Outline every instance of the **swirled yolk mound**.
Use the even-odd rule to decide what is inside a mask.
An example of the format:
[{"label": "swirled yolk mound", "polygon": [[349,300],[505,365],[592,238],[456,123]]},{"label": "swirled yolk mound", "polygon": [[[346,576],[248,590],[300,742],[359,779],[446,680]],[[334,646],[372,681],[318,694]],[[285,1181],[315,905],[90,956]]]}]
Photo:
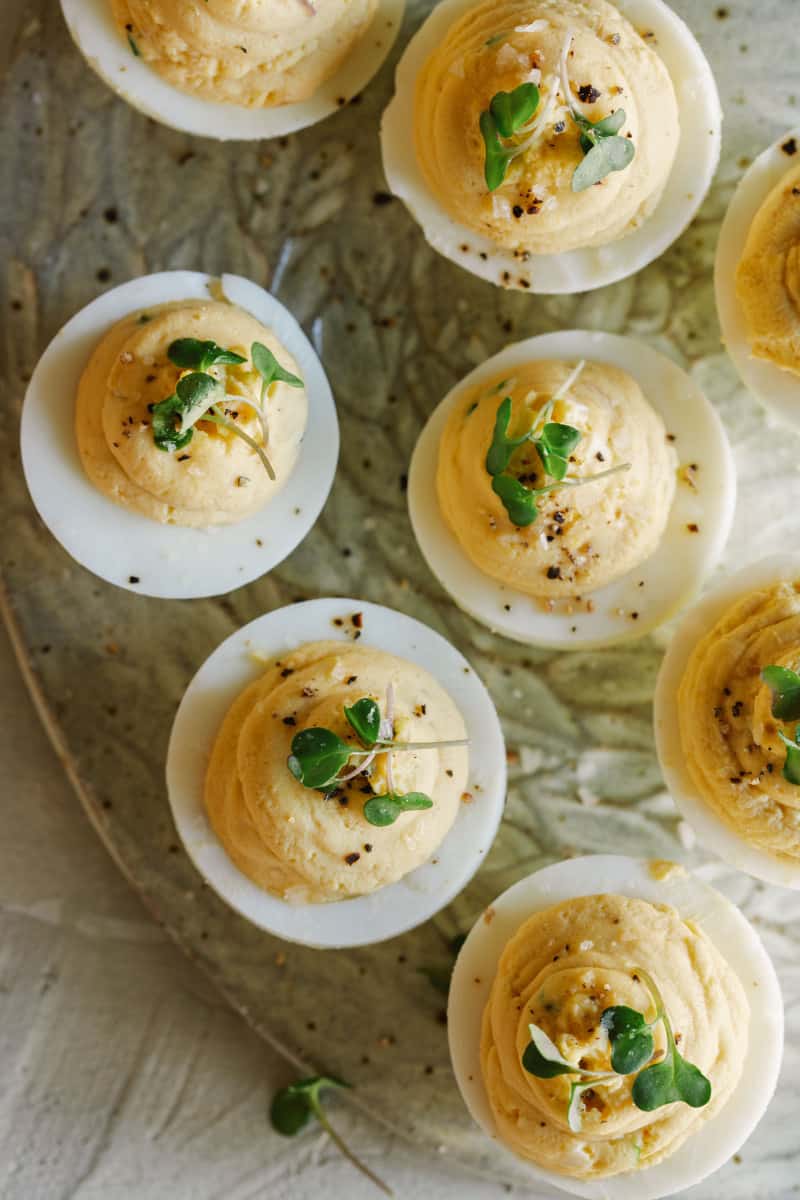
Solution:
[{"label": "swirled yolk mound", "polygon": [[[485,574],[518,591],[541,598],[572,597],[595,591],[634,569],[656,551],[666,527],[676,487],[677,458],[661,419],[645,398],[637,382],[625,370],[588,361],[553,409],[549,420],[573,426],[582,436],[570,457],[567,479],[583,479],[626,464],[628,469],[577,487],[560,487],[538,498],[538,518],[523,528],[513,524],[501,499],[494,493],[486,462],[499,406],[506,396],[513,402],[508,434],[514,438],[541,427],[545,406],[562,391],[576,368],[572,363],[541,360],[512,369],[510,378],[499,377],[465,391],[451,410],[440,441],[436,481],[438,501],[444,519],[470,560]],[[533,490],[550,484],[538,452],[530,439],[514,451],[507,471]]]},{"label": "swirled yolk mound", "polygon": [[[800,164],[797,164],[772,190],[762,204],[751,224],[736,275],[736,294],[745,316],[752,355],[800,375]],[[791,138],[787,145],[797,145]]]},{"label": "swirled yolk mound", "polygon": [[[668,906],[615,895],[596,895],[563,902],[533,915],[516,931],[502,954],[483,1017],[481,1055],[483,1080],[500,1139],[520,1156],[551,1172],[578,1179],[600,1178],[651,1166],[668,1157],[709,1120],[717,1118],[739,1082],[747,1044],[749,1013],[742,985],[709,939]],[[617,1076],[581,1094],[579,1131],[573,1132],[566,1118],[573,1075],[538,1078],[524,1069],[521,1059],[530,1040],[530,1022],[545,1032],[568,1063],[590,1071],[611,1072],[609,1037],[600,1020],[605,1008],[623,1004],[653,1020],[653,999],[642,975],[649,974],[661,994],[681,1054],[700,1069],[711,1083],[711,1099],[705,1107],[695,1109],[679,1101],[646,1113],[635,1105],[631,1092],[634,1076]],[[662,1023],[654,1028],[654,1060],[663,1055],[666,1042]]]},{"label": "swirled yolk mound", "polygon": [[[388,687],[392,687],[394,736],[397,742],[439,742],[466,738],[463,719],[450,697],[427,671],[389,653],[339,642],[319,642],[306,645],[275,662],[233,703],[218,733],[206,776],[205,804],[213,828],[235,865],[261,888],[294,903],[319,903],[369,893],[396,881],[429,860],[455,821],[467,779],[468,748],[459,746],[392,753],[389,778],[386,755],[379,755],[368,768],[327,795],[301,785],[286,766],[294,736],[306,728],[323,727],[359,748],[343,710],[365,696],[377,701],[386,717]],[[421,792],[433,801],[432,808],[401,813],[393,824],[379,827],[369,823],[362,813],[368,797],[387,793]]]},{"label": "swirled yolk mound", "polygon": [[212,341],[248,360],[239,365],[213,365],[206,371],[225,386],[224,411],[228,419],[259,445],[264,445],[264,430],[252,405],[260,404],[262,379],[249,360],[254,341],[266,346],[286,370],[298,375],[299,368],[284,346],[256,318],[236,306],[220,301],[179,301],[129,315],[112,327],[97,345],[80,379],[76,407],[76,434],[82,465],[91,482],[113,501],[162,524],[202,527],[237,522],[262,508],[286,482],[296,462],[307,417],[306,390],[274,381],[265,398],[269,456],[276,478],[270,479],[255,450],[227,427],[201,420],[194,428],[192,439],[183,449],[167,453],[155,444],[152,425],[152,408],[172,395],[184,371],[169,360],[167,351],[173,341],[184,338]]},{"label": "swirled yolk mound", "polygon": [[687,766],[702,801],[741,838],[785,861],[796,864],[800,861],[800,788],[782,777],[786,749],[778,732],[793,733],[772,716],[772,693],[761,677],[762,668],[772,665],[797,670],[800,660],[800,582],[780,582],[769,588],[760,589],[733,604],[697,644],[682,676],[677,699],[681,742]]},{"label": "swirled yolk mound", "polygon": [[[550,254],[609,243],[641,224],[657,204],[670,172],[680,139],[678,108],[671,78],[657,53],[616,8],[602,0],[483,0],[458,20],[420,72],[416,85],[414,138],[418,161],[426,182],[450,217],[507,249],[532,254]],[[512,91],[524,83],[535,83],[541,92],[538,108],[514,143],[517,152],[500,187],[490,192],[484,176],[484,144],[478,123],[496,93]],[[631,164],[582,191],[572,191],[572,177],[583,156],[573,111],[595,123],[621,108],[626,116],[619,136],[630,137],[636,150]]]},{"label": "swirled yolk mound", "polygon": [[313,96],[320,86],[333,75],[369,27],[378,5],[376,0],[160,0],[111,0],[114,16],[123,36],[130,38],[138,54],[173,86],[204,99],[252,108],[269,107],[303,101]]}]

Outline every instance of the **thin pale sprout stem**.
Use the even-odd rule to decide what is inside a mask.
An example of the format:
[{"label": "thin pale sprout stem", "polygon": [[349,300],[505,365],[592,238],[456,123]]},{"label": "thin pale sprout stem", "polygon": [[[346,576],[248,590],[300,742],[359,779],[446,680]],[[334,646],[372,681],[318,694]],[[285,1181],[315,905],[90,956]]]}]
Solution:
[{"label": "thin pale sprout stem", "polygon": [[276,474],[268,457],[262,447],[248,434],[214,407],[201,418],[211,421],[229,429],[247,443],[259,457],[271,480],[276,480]]},{"label": "thin pale sprout stem", "polygon": [[[386,696],[386,705],[385,732],[387,738],[393,741],[394,737],[394,715],[395,699],[393,682],[387,683]],[[394,794],[394,786],[392,756],[391,749],[386,754],[385,766],[386,780],[389,794]],[[381,731],[379,728],[379,736]]]},{"label": "thin pale sprout stem", "polygon": [[623,472],[628,471],[631,467],[632,463],[624,463],[607,470],[593,475],[558,482],[533,490],[533,495],[542,495],[563,488],[574,488]]},{"label": "thin pale sprout stem", "polygon": [[351,757],[358,756],[369,756],[375,752],[384,753],[391,751],[415,751],[427,749],[457,747],[468,745],[470,739],[454,739],[430,742],[394,742],[378,741],[368,750],[362,750],[356,749],[352,751]]},{"label": "thin pale sprout stem", "polygon": [[394,1194],[390,1187],[382,1180],[363,1162],[353,1153],[331,1124],[320,1104],[312,1102],[312,1107],[319,1123],[345,1158],[349,1161],[377,1187],[386,1195],[393,1196]]}]

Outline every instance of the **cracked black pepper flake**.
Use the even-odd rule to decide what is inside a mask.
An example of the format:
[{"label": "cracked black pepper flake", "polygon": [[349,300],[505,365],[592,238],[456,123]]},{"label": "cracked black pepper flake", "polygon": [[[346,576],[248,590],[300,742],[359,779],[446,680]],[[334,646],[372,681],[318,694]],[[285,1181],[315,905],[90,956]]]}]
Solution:
[{"label": "cracked black pepper flake", "polygon": [[130,575],[128,580],[130,584],[138,584],[140,581],[140,576]]},{"label": "cracked black pepper flake", "polygon": [[296,726],[297,722],[295,716],[287,716],[282,718],[283,723],[288,726]]},{"label": "cracked black pepper flake", "polygon": [[549,566],[546,573],[548,579],[553,580],[561,578],[561,571],[560,567],[556,566]]},{"label": "cracked black pepper flake", "polygon": [[592,104],[595,103],[602,93],[591,84],[584,84],[579,87],[578,92],[579,99],[584,103]]},{"label": "cracked black pepper flake", "polygon": [[797,153],[798,146],[797,145],[797,138],[791,137],[785,142],[781,144],[781,150],[790,157]]},{"label": "cracked black pepper flake", "polygon": [[344,860],[348,865],[352,865],[356,863],[361,857],[360,853],[356,852],[351,852],[345,856]]}]

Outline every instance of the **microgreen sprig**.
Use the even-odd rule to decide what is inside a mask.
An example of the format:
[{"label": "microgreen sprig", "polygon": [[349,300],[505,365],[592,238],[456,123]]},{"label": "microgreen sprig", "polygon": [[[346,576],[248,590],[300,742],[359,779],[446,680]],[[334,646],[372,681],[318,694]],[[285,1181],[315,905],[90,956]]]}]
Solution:
[{"label": "microgreen sprig", "polygon": [[273,1097],[270,1109],[270,1118],[273,1128],[280,1134],[287,1137],[296,1136],[314,1117],[342,1154],[377,1187],[387,1195],[393,1196],[392,1190],[353,1153],[331,1124],[323,1107],[322,1094],[325,1090],[340,1090],[350,1088],[349,1084],[333,1076],[314,1076],[301,1079],[277,1091]]},{"label": "microgreen sprig", "polygon": [[274,382],[284,382],[291,387],[300,388],[304,386],[301,379],[281,366],[272,351],[261,343],[253,342],[251,349],[251,356],[254,367],[262,378],[261,395],[261,402],[263,406],[267,391]]},{"label": "microgreen sprig", "polygon": [[[789,668],[776,665],[770,665],[762,669],[761,677],[770,689],[772,696],[771,714],[775,719],[788,723],[800,721],[800,674]],[[783,777],[793,785],[800,785],[800,726],[796,726],[791,738],[779,729],[778,735],[786,748],[786,755],[783,768]]]},{"label": "microgreen sprig", "polygon": [[422,792],[411,792],[406,794],[389,793],[369,798],[366,802],[363,810],[365,818],[372,826],[382,827],[392,825],[402,813],[429,809],[433,807],[433,800]]},{"label": "microgreen sprig", "polygon": [[[370,797],[364,805],[363,815],[370,824],[381,827],[393,824],[403,812],[427,809],[433,806],[431,798],[421,792],[399,793],[394,789],[391,771],[392,754],[396,752],[425,750],[468,745],[468,739],[455,739],[430,742],[399,742],[394,740],[393,689],[387,687],[386,716],[382,716],[377,702],[369,697],[363,697],[350,706],[343,706],[344,716],[361,744],[356,747],[325,727],[312,727],[298,732],[292,739],[287,765],[290,772],[302,786],[328,794],[341,785],[364,773],[379,755],[386,755],[386,777],[388,788],[386,793]],[[352,770],[344,772],[349,764]]]},{"label": "microgreen sprig", "polygon": [[[512,399],[507,395],[498,406],[492,439],[485,458],[485,469],[492,478],[492,489],[502,502],[512,523],[519,527],[526,527],[537,519],[539,511],[539,498],[559,488],[575,488],[629,469],[631,464],[625,463],[593,475],[566,479],[570,456],[583,437],[579,430],[567,424],[550,420],[556,403],[564,396],[583,370],[586,362],[582,359],[543,407],[530,430],[512,439],[508,433],[512,411]],[[515,450],[529,440],[536,448],[546,477],[553,481],[536,488],[529,487],[508,471]]]},{"label": "microgreen sprig", "polygon": [[526,132],[525,127],[534,115],[539,105],[540,95],[538,87],[533,82],[524,82],[510,92],[500,91],[493,96],[487,109],[482,112],[479,119],[479,126],[484,145],[484,177],[489,190],[493,191],[501,186],[510,163],[521,151],[521,147],[513,140],[521,133]]},{"label": "microgreen sprig", "polygon": [[[637,969],[637,976],[642,979],[650,994],[655,1013],[652,1021],[647,1021],[643,1014],[627,1006],[612,1006],[602,1012],[601,1023],[608,1036],[611,1049],[611,1071],[589,1071],[568,1062],[544,1030],[534,1024],[529,1025],[531,1040],[522,1055],[522,1067],[535,1077],[549,1079],[561,1075],[576,1077],[570,1085],[568,1104],[568,1124],[575,1133],[581,1129],[581,1097],[584,1091],[623,1076],[637,1074],[631,1090],[632,1101],[640,1110],[649,1112],[670,1103],[683,1102],[694,1108],[704,1107],[711,1098],[711,1083],[702,1072],[679,1053],[668,1015],[656,984],[646,972]],[[663,1024],[667,1045],[664,1057],[653,1063],[654,1047],[653,1031],[658,1024]]]},{"label": "microgreen sprig", "polygon": [[597,122],[592,122],[575,108],[567,70],[567,63],[573,35],[568,34],[563,47],[560,62],[561,88],[572,119],[580,132],[579,141],[584,157],[575,169],[572,179],[572,191],[577,192],[585,190],[612,173],[626,168],[635,157],[635,146],[630,138],[618,136],[626,121],[626,113],[621,107]]},{"label": "microgreen sprig", "polygon": [[[172,363],[188,373],[179,379],[174,393],[152,407],[151,427],[155,444],[161,451],[170,452],[185,448],[192,440],[195,425],[201,419],[224,427],[241,439],[256,453],[270,478],[275,481],[275,471],[264,448],[229,416],[223,406],[226,396],[225,385],[217,376],[208,373],[211,367],[240,365],[248,361],[245,357],[212,341],[188,337],[174,340],[167,349],[167,356]],[[255,411],[262,429],[262,440],[265,445],[269,437],[265,400],[268,389],[274,382],[284,382],[293,387],[303,387],[303,381],[281,366],[271,351],[261,343],[255,341],[251,347],[252,363],[262,380],[260,404],[240,395],[235,397],[236,405],[246,405]]]}]

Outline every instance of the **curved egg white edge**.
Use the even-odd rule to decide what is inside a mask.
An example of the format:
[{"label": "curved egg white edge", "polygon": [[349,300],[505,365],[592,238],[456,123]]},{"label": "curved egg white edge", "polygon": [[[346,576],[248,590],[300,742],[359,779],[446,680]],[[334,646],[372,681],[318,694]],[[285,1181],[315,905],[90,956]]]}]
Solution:
[{"label": "curved egg white edge", "polygon": [[657,207],[638,229],[605,246],[580,249],[553,255],[534,255],[525,263],[509,251],[451,219],[431,193],[418,166],[414,146],[414,92],[417,75],[430,54],[442,43],[451,24],[475,5],[476,0],[441,0],[408,44],[397,67],[395,93],[382,118],[381,137],[384,170],[391,190],[405,202],[432,248],[478,276],[498,285],[548,294],[581,292],[610,284],[638,271],[659,256],[687,228],[709,189],[720,155],[722,110],[713,74],[705,55],[687,25],[661,0],[618,0],[617,7],[637,28],[650,29],[657,35],[652,44],[667,66],[675,89],[681,120],[681,135],[676,160]]},{"label": "curved egg white edge", "polygon": [[[549,866],[518,882],[500,896],[479,916],[460,952],[452,976],[448,1009],[448,1035],[453,1068],[463,1099],[474,1120],[517,1163],[523,1162],[534,1179],[590,1200],[657,1200],[700,1181],[725,1163],[752,1133],[774,1092],[780,1068],[783,1044],[783,1004],[779,984],[769,956],[749,922],[727,899],[696,876],[682,872],[662,881],[652,877],[648,862],[622,856],[600,855],[571,859]],[[522,923],[533,913],[571,898],[602,893],[619,894],[674,906],[684,920],[696,923],[708,935],[741,982],[750,1006],[749,1043],[743,1066],[742,1083],[719,1114],[699,1130],[663,1162],[639,1171],[590,1182],[570,1179],[541,1169],[508,1151],[498,1139],[483,1082],[480,1061],[480,1022],[504,947]]]},{"label": "curved egg white edge", "polygon": [[406,0],[380,0],[371,25],[339,70],[307,101],[270,108],[254,109],[214,102],[183,92],[169,83],[142,59],[136,57],[116,27],[108,0],[60,0],[63,14],[73,40],[92,69],[123,99],[147,116],[161,124],[196,136],[241,140],[264,139],[285,135],[318,122],[344,106],[369,83],[386,58],[400,30]]},{"label": "curved egg white edge", "polygon": [[759,155],[743,175],[730,202],[721,226],[715,259],[715,293],[723,343],[746,387],[780,420],[800,430],[800,376],[767,361],[751,357],[747,324],[736,294],[736,269],[745,245],[752,221],[771,190],[800,159],[787,156],[779,147],[793,136],[800,143],[800,126],[784,134]]},{"label": "curved egg white edge", "polygon": [[223,594],[265,574],[283,560],[311,530],[326,499],[335,475],[339,443],[338,422],[332,393],[320,361],[297,321],[279,301],[255,283],[232,274],[220,277],[224,295],[268,326],[298,362],[307,389],[308,422],[295,467],[285,485],[263,509],[239,523],[206,529],[163,525],[113,502],[93,486],[82,469],[74,429],[75,399],[81,374],[93,350],[111,326],[130,313],[170,301],[213,298],[210,290],[218,277],[191,271],[173,271],[137,278],[98,297],[69,320],[45,349],[28,386],[22,411],[21,444],[23,470],[34,506],[53,535],[77,562],[108,582],[143,595],[179,599]]},{"label": "curved egg white edge", "polygon": [[[422,923],[450,902],[465,887],[488,853],[501,819],[505,800],[506,768],[505,744],[494,704],[478,675],[458,651],[437,632],[400,612],[355,599],[325,598],[288,606],[261,616],[226,639],[203,664],[188,687],[176,715],[169,743],[166,771],[169,800],[178,833],[195,866],[222,899],[253,924],[286,940],[320,948],[366,945],[398,935]],[[456,820],[431,860],[397,882],[365,896],[323,904],[292,905],[260,889],[233,864],[208,823],[203,800],[207,762],[224,715],[238,693],[265,670],[251,659],[252,652],[276,657],[309,642],[330,639],[353,645],[347,631],[352,613],[363,613],[362,637],[354,644],[392,652],[432,673],[460,709],[470,738],[468,789],[474,796],[471,804],[461,804]],[[335,618],[345,618],[345,628],[333,625]]]},{"label": "curved egg white edge", "polygon": [[[541,335],[510,345],[469,373],[446,396],[429,419],[416,444],[409,469],[408,500],[412,529],[428,566],[461,609],[494,631],[517,641],[571,650],[605,646],[637,638],[655,629],[697,594],[721,555],[732,525],[736,493],[736,476],[731,450],[718,414],[694,381],[670,359],[636,339],[593,331],[569,330]],[[450,411],[470,387],[533,359],[563,359],[571,362],[583,359],[608,363],[628,371],[639,383],[644,394],[674,437],[680,464],[698,463],[696,491],[679,479],[667,527],[657,551],[631,573],[591,594],[595,612],[577,609],[571,614],[545,611],[534,598],[506,587],[483,573],[471,561],[446,524],[439,508],[435,482],[440,439]],[[690,523],[699,525],[698,533],[687,532]],[[632,610],[640,613],[637,621],[629,617]]]},{"label": "curved egg white edge", "polygon": [[760,560],[727,578],[687,612],[676,630],[662,663],[657,681],[654,702],[654,723],[658,758],[667,786],[680,812],[696,832],[701,843],[734,867],[767,882],[800,890],[800,863],[793,866],[757,847],[738,835],[713,812],[700,796],[687,768],[679,728],[677,695],[680,683],[697,642],[704,637],[730,606],[753,590],[785,580],[800,580],[800,555],[779,555]]}]

